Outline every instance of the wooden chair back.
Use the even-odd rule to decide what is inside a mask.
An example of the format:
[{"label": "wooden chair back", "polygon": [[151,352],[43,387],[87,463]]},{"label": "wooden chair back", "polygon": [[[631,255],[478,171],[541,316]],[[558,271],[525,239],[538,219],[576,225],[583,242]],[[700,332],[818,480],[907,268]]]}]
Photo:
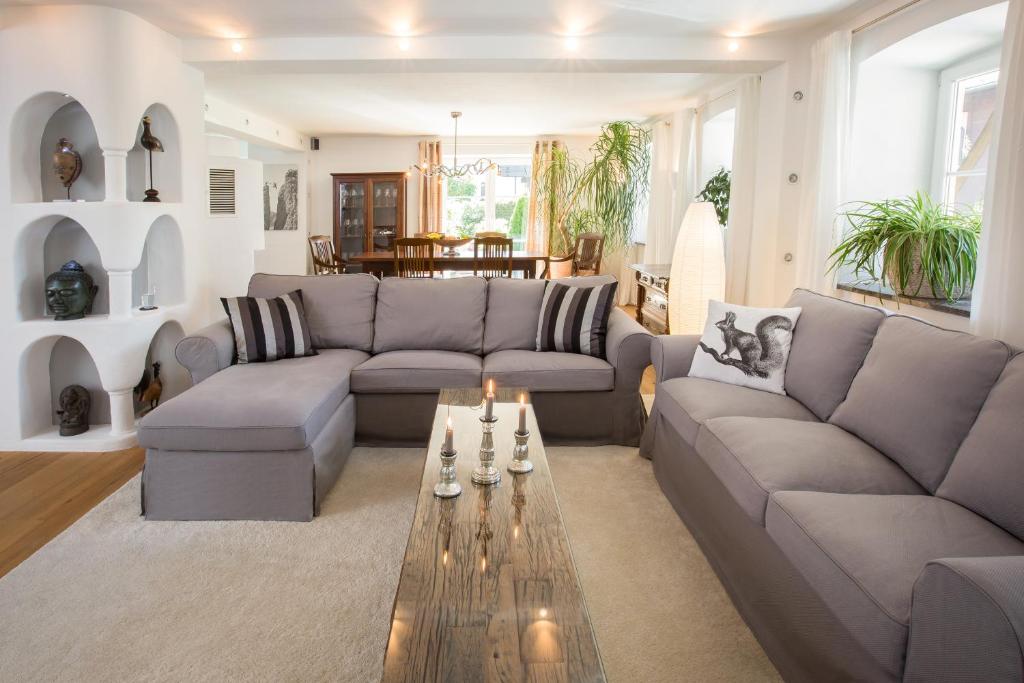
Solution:
[{"label": "wooden chair back", "polygon": [[504,238],[508,237],[507,233],[502,232],[498,231],[484,231],[475,233],[475,238],[490,238],[497,237]]},{"label": "wooden chair back", "polygon": [[604,234],[599,233],[582,233],[575,238],[572,266],[572,275],[589,274],[599,274],[605,240]]},{"label": "wooden chair back", "polygon": [[495,278],[512,278],[512,249],[513,243],[512,239],[503,236],[499,237],[478,237],[474,241],[474,275],[484,277],[488,279]]},{"label": "wooden chair back", "polygon": [[336,255],[332,237],[325,235],[312,235],[308,239],[313,265],[314,275],[335,274],[343,273],[345,268],[345,262]]},{"label": "wooden chair back", "polygon": [[396,238],[394,246],[394,271],[397,276],[411,278],[432,278],[434,274],[434,254],[436,243],[433,239],[418,237],[410,238]]}]

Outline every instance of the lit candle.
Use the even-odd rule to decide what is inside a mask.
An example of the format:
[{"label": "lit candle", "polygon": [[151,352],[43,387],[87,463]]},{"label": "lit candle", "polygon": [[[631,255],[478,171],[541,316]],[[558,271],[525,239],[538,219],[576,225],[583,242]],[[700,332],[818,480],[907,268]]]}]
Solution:
[{"label": "lit candle", "polygon": [[525,434],[527,430],[526,427],[526,412],[525,395],[521,393],[520,397],[519,414],[518,433]]},{"label": "lit candle", "polygon": [[453,429],[451,416],[448,416],[446,423],[446,428],[444,445],[443,449],[445,453],[453,453]]},{"label": "lit candle", "polygon": [[488,381],[488,388],[486,396],[485,409],[485,419],[490,420],[493,418],[494,392],[494,384],[493,379]]}]

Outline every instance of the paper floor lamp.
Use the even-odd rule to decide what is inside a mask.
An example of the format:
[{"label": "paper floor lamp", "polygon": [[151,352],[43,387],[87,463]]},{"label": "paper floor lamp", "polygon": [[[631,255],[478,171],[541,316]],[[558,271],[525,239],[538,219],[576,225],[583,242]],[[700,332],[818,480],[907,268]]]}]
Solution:
[{"label": "paper floor lamp", "polygon": [[704,331],[709,299],[723,300],[725,288],[725,264],[722,231],[713,205],[709,202],[693,202],[688,207],[677,236],[670,273],[669,290],[669,326],[672,334],[700,334]]}]

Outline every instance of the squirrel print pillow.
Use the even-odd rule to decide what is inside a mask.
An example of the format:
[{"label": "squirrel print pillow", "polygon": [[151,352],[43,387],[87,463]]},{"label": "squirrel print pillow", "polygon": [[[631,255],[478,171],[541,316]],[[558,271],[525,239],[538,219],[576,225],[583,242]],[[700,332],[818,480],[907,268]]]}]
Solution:
[{"label": "squirrel print pillow", "polygon": [[776,309],[754,308],[711,301],[706,325],[688,375],[785,395],[784,380],[794,329],[802,309],[797,307]]}]

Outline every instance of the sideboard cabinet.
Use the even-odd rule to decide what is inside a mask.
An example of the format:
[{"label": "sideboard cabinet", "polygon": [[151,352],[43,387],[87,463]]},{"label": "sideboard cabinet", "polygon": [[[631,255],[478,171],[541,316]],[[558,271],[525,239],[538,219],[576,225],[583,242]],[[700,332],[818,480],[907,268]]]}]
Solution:
[{"label": "sideboard cabinet", "polygon": [[361,253],[375,251],[392,251],[395,238],[406,236],[406,201],[407,177],[405,172],[384,173],[332,173],[333,185],[333,233],[336,251],[344,260]]}]

